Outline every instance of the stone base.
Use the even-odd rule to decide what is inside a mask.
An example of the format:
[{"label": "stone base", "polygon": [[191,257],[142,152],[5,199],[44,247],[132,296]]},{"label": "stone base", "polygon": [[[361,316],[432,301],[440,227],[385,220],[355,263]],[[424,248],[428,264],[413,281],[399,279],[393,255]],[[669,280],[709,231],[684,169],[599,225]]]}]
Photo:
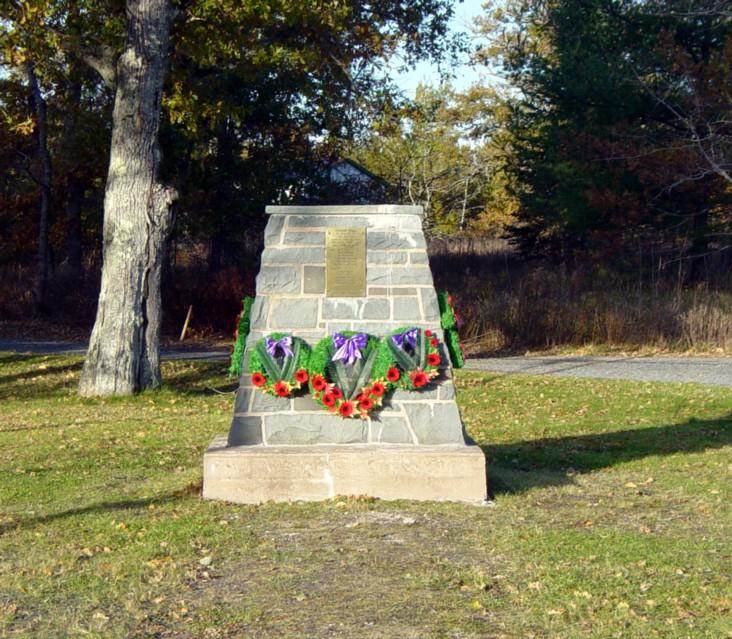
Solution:
[{"label": "stone base", "polygon": [[320,501],[340,495],[353,496],[369,496],[388,500],[405,499],[480,503],[488,497],[484,454],[477,445],[440,445],[434,446],[390,445],[237,446],[228,448],[226,435],[215,438],[204,456],[203,497],[239,503],[261,503],[267,501]]}]

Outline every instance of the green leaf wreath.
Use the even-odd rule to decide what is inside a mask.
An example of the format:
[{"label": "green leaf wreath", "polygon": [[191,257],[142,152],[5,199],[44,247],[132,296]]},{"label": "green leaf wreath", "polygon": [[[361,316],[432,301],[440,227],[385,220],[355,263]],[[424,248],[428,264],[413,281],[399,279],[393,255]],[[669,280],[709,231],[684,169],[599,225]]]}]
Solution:
[{"label": "green leaf wreath", "polygon": [[438,302],[441,315],[441,325],[443,329],[445,337],[445,341],[452,364],[454,368],[461,368],[465,365],[464,356],[457,328],[458,318],[453,306],[453,297],[446,291],[438,293]]},{"label": "green leaf wreath", "polygon": [[284,333],[273,333],[257,341],[249,354],[249,368],[252,384],[264,392],[280,397],[288,397],[309,381],[308,364],[311,352],[308,344],[300,338]]},{"label": "green leaf wreath", "polygon": [[[377,337],[354,331],[343,331],[322,339],[314,346],[309,362],[310,389],[314,400],[329,412],[345,418],[367,418],[370,412],[381,405],[385,394],[389,388],[386,377],[391,362],[386,360]],[[343,354],[341,359],[337,356],[342,349]]]},{"label": "green leaf wreath", "polygon": [[380,407],[386,394],[396,388],[419,391],[438,376],[441,361],[439,341],[431,330],[414,327],[404,327],[390,333],[382,339],[356,331],[341,331],[320,340],[311,351],[302,339],[283,333],[274,333],[257,341],[249,354],[249,368],[252,383],[262,391],[280,397],[288,397],[307,382],[314,401],[330,413],[346,418],[367,418],[372,411]]},{"label": "green leaf wreath", "polygon": [[398,371],[390,370],[387,378],[390,384],[409,390],[418,390],[426,386],[439,375],[439,367],[442,361],[439,351],[439,340],[431,330],[414,327],[402,327],[386,335],[381,343],[381,350],[390,353],[383,358],[389,357],[395,364]]},{"label": "green leaf wreath", "polygon": [[242,310],[237,320],[237,326],[235,332],[235,340],[228,373],[230,377],[239,377],[242,372],[242,365],[245,348],[246,340],[250,330],[250,318],[251,308],[254,301],[254,298],[248,296],[243,298],[242,306]]}]

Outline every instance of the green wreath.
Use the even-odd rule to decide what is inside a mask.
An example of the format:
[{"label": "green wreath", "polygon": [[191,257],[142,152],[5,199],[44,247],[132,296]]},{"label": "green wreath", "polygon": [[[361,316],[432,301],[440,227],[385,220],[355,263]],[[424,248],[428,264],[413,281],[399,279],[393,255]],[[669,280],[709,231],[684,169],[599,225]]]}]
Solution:
[{"label": "green wreath", "polygon": [[446,291],[438,293],[438,300],[441,317],[441,325],[443,329],[447,348],[452,364],[454,368],[462,368],[464,365],[464,355],[457,328],[458,318],[453,306],[453,297]]},{"label": "green wreath", "polygon": [[390,386],[386,378],[391,362],[380,347],[380,341],[377,337],[354,331],[342,331],[320,340],[312,350],[308,368],[310,389],[314,400],[330,413],[339,415],[344,418],[367,418],[371,412],[382,404],[383,398]]},{"label": "green wreath", "polygon": [[439,367],[442,361],[439,346],[439,340],[431,330],[414,327],[402,327],[386,335],[381,342],[382,358],[391,360],[393,364],[387,374],[387,379],[393,387],[398,387],[408,390],[419,390],[425,387],[433,380],[439,376]]},{"label": "green wreath", "polygon": [[273,333],[257,341],[251,351],[249,358],[249,369],[252,384],[263,392],[280,397],[289,397],[304,384],[308,382],[308,361],[310,357],[310,349],[307,343],[300,338],[284,333]]},{"label": "green wreath", "polygon": [[242,310],[237,319],[237,326],[235,332],[235,341],[231,357],[230,366],[228,371],[229,377],[239,377],[242,372],[242,365],[245,348],[246,339],[250,330],[250,318],[251,308],[254,301],[253,297],[243,297]]}]

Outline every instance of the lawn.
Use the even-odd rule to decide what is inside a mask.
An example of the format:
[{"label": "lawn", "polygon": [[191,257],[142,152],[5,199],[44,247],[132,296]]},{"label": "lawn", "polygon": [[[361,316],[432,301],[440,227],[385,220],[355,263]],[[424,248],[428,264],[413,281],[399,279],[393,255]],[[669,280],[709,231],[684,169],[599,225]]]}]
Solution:
[{"label": "lawn", "polygon": [[487,453],[494,499],[488,507],[339,498],[326,503],[241,506],[200,500],[202,454],[212,435],[226,431],[233,397],[210,390],[227,385],[221,364],[178,362],[165,364],[166,389],[134,398],[87,400],[73,394],[81,363],[77,357],[0,355],[0,637],[357,637],[402,639],[436,637],[639,637],[730,637],[730,629],[730,445],[732,441],[732,391],[701,386],[462,373],[457,376],[461,407],[468,431]]}]

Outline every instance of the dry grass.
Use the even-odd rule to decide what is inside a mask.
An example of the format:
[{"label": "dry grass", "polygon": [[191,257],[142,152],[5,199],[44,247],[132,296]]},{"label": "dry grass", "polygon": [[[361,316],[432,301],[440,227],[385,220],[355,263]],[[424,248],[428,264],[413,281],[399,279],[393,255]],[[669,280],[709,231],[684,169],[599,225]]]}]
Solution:
[{"label": "dry grass", "polygon": [[572,269],[542,261],[525,262],[512,253],[506,244],[493,239],[490,243],[438,244],[432,247],[432,266],[439,284],[453,292],[464,321],[461,333],[471,352],[489,354],[535,350],[578,349],[611,350],[732,354],[732,280],[730,264],[721,259],[707,282],[683,286],[675,276],[651,277],[611,271],[599,264],[580,265]]}]

